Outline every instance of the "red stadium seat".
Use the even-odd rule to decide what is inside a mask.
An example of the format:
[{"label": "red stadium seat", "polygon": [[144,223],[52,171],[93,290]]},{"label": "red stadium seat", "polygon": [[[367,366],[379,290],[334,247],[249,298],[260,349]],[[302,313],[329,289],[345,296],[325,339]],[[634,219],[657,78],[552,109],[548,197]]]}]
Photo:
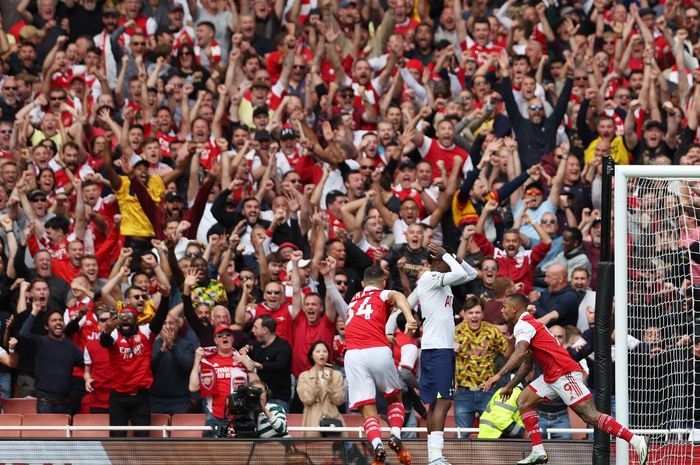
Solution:
[{"label": "red stadium seat", "polygon": [[[109,426],[109,414],[77,414],[73,416],[73,426]],[[104,438],[109,437],[109,430],[74,430],[72,433],[72,437],[77,438]]]},{"label": "red stadium seat", "polygon": [[[200,427],[205,424],[205,414],[176,414],[172,416],[171,426],[195,426]],[[202,438],[202,430],[172,430],[170,436],[173,438]]]},{"label": "red stadium seat", "polygon": [[[22,414],[0,414],[0,426],[13,426],[17,427],[21,426],[22,422]],[[0,430],[0,438],[20,438],[20,432],[19,428],[15,430]]]},{"label": "red stadium seat", "polygon": [[[287,420],[287,424],[288,428],[291,427],[299,427],[303,426],[303,414],[287,414],[286,416]],[[290,431],[289,433],[292,437],[297,438],[304,437],[304,433],[299,431]]]},{"label": "red stadium seat", "polygon": [[36,402],[37,402],[35,398],[10,398],[2,400],[2,407],[3,413],[20,414],[36,414]]},{"label": "red stadium seat", "polygon": [[[346,427],[363,427],[364,423],[363,417],[359,414],[344,414],[343,417]],[[360,437],[364,436],[364,433],[360,433],[358,437],[358,433],[354,432],[350,432],[352,433],[348,433],[348,437],[353,438]]]},{"label": "red stadium seat", "polygon": [[[24,414],[22,421],[22,426],[53,426],[57,427],[70,425],[71,420],[70,415],[64,414]],[[45,437],[66,438],[67,436],[66,428],[57,428],[59,429],[47,430],[23,430],[20,437],[47,438]]]},{"label": "red stadium seat", "polygon": [[[151,426],[160,426],[164,425],[169,426],[170,424],[170,416],[166,414],[151,414]],[[163,430],[150,430],[148,437],[155,438],[163,438]],[[127,431],[127,437],[134,437],[134,431]]]}]

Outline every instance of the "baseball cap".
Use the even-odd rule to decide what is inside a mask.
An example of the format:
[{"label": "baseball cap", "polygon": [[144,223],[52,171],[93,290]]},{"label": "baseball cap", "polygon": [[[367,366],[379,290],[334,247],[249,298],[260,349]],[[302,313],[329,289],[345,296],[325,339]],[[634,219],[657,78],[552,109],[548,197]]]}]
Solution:
[{"label": "baseball cap", "polygon": [[269,107],[266,105],[262,105],[262,106],[255,108],[253,112],[253,118],[263,115],[269,115]]},{"label": "baseball cap", "polygon": [[39,189],[36,189],[31,191],[28,195],[28,199],[33,201],[34,200],[39,197],[44,197],[42,198],[46,199],[46,193]]},{"label": "baseball cap", "polygon": [[111,2],[107,2],[104,6],[102,10],[102,14],[106,16],[121,16],[121,14],[114,4]]},{"label": "baseball cap", "polygon": [[278,250],[280,250],[287,247],[290,248],[295,251],[300,250],[298,246],[295,244],[291,242],[287,241],[282,243],[278,246]]},{"label": "baseball cap", "polygon": [[254,137],[254,140],[259,142],[262,141],[270,141],[272,138],[269,132],[265,129],[255,131]]},{"label": "baseball cap", "polygon": [[424,72],[423,71],[423,66],[421,61],[417,59],[410,59],[406,61],[406,68],[411,69],[417,70],[420,73]]},{"label": "baseball cap", "polygon": [[351,4],[352,5],[356,5],[357,4],[355,0],[341,0],[339,3],[339,7],[342,8],[349,8]]},{"label": "baseball cap", "polygon": [[413,161],[409,159],[410,160],[405,160],[400,163],[398,167],[399,172],[400,171],[404,169],[416,169],[416,165]]},{"label": "baseball cap", "polygon": [[653,128],[657,128],[663,132],[664,128],[661,122],[654,120],[649,120],[644,123],[643,129],[645,130],[645,131]]},{"label": "baseball cap", "polygon": [[269,83],[265,82],[267,81],[259,80],[258,80],[254,82],[253,83],[251,87],[252,88],[262,88],[269,89],[270,87]]},{"label": "baseball cap", "polygon": [[[298,267],[300,268],[304,268],[310,265],[311,261],[308,259],[300,259],[298,263]],[[286,266],[286,269],[287,273],[291,273],[293,269],[292,263],[293,262],[289,261]]]},{"label": "baseball cap", "polygon": [[184,201],[182,197],[176,192],[168,192],[165,196],[165,201],[168,202],[174,202],[178,201],[184,203]]},{"label": "baseball cap", "polygon": [[226,325],[222,324],[218,325],[214,331],[214,334],[217,335],[223,332],[229,332],[233,335],[233,330],[230,325]]},{"label": "baseball cap", "polygon": [[184,12],[184,8],[182,4],[176,2],[174,3],[173,3],[170,9],[170,13],[171,12],[179,11]]},{"label": "baseball cap", "polygon": [[280,139],[284,140],[288,140],[296,138],[297,136],[294,130],[293,129],[288,127],[289,128],[283,128],[280,134]]}]

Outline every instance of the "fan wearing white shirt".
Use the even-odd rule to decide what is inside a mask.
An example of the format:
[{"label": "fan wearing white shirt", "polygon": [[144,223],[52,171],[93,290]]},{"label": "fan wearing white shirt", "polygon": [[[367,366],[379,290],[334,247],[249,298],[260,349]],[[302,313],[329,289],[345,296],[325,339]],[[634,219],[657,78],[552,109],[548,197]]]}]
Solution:
[{"label": "fan wearing white shirt", "polygon": [[420,303],[423,320],[423,336],[421,340],[420,373],[420,394],[422,403],[429,405],[427,418],[428,440],[428,465],[449,465],[443,454],[445,420],[453,398],[455,371],[454,333],[455,329],[454,319],[452,286],[463,284],[476,278],[478,273],[467,263],[449,253],[436,242],[432,242],[427,246],[431,257],[431,271],[423,272],[418,279],[415,289],[408,298],[409,304],[413,307],[416,303]]}]

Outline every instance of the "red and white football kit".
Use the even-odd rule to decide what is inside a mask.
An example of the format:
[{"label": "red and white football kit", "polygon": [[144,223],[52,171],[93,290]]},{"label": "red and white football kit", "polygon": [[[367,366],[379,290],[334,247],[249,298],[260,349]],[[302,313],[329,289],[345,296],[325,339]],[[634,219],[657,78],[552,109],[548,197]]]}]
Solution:
[{"label": "red and white football kit", "polygon": [[114,390],[121,393],[132,394],[145,389],[150,389],[153,383],[153,374],[151,368],[151,353],[156,334],[151,331],[149,325],[141,325],[133,336],[126,337],[115,328],[110,335],[114,341],[109,349],[112,372]]},{"label": "red and white football kit", "polygon": [[592,397],[582,378],[582,370],[579,364],[573,360],[565,348],[561,346],[546,326],[537,321],[530,313],[523,313],[514,328],[515,345],[521,341],[529,342],[533,358],[542,368],[543,374],[527,386],[544,399],[554,399],[559,396],[568,405],[575,405]]},{"label": "red and white football kit", "polygon": [[246,368],[241,364],[234,361],[234,358],[240,354],[234,350],[231,356],[220,355],[218,352],[201,360],[200,371],[200,394],[205,400],[208,411],[218,418],[224,418],[226,411],[226,404],[227,398],[238,386],[247,384],[248,377]]},{"label": "red and white football kit", "polygon": [[346,349],[345,360],[346,375],[349,387],[349,405],[352,410],[364,405],[375,403],[375,396],[377,387],[386,397],[390,397],[400,391],[401,385],[398,373],[395,367],[390,344],[385,334],[385,326],[391,311],[391,305],[388,300],[391,291],[369,286],[356,294],[351,301],[347,312],[345,345]]}]

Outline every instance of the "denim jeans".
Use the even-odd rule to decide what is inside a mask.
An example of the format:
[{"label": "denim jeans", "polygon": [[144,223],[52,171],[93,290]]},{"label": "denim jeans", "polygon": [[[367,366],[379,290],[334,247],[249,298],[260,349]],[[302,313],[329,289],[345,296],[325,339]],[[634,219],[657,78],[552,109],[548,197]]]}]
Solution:
[{"label": "denim jeans", "polygon": [[65,401],[58,403],[50,401],[38,399],[36,405],[36,412],[40,414],[71,414],[71,405],[69,401]]},{"label": "denim jeans", "polygon": [[229,422],[228,419],[224,418],[222,419],[214,416],[210,411],[206,410],[205,422],[205,426],[211,427],[213,430],[208,430],[203,432],[203,437],[214,437],[220,427],[227,427]]},{"label": "denim jeans", "polygon": [[476,413],[482,413],[486,408],[496,389],[486,392],[479,390],[473,391],[468,388],[458,387],[455,394],[454,408],[456,425],[461,428],[472,428]]},{"label": "denim jeans", "polygon": [[12,397],[11,373],[6,372],[2,372],[0,375],[0,398],[7,399]]},{"label": "denim jeans", "polygon": [[559,439],[570,440],[572,439],[572,435],[568,433],[552,433],[550,437],[547,434],[547,428],[571,428],[570,422],[567,409],[557,413],[551,413],[537,412],[539,420],[539,424],[544,439],[551,437],[551,439]]}]

